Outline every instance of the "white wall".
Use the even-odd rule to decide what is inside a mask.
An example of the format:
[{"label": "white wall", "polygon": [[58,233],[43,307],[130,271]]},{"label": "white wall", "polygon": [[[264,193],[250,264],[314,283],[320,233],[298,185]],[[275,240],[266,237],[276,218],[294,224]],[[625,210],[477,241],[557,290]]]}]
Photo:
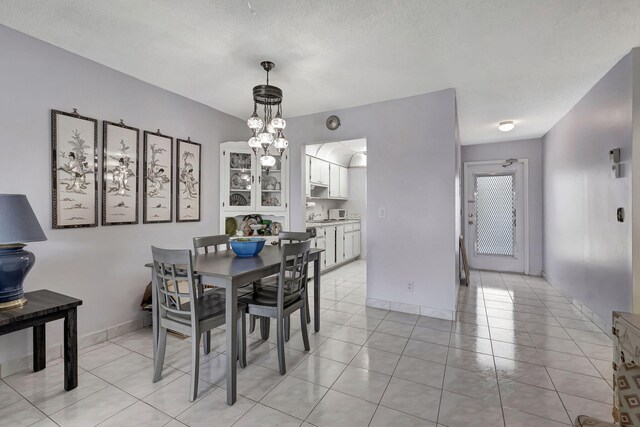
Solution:
[{"label": "white wall", "polygon": [[[543,208],[542,197],[542,138],[532,139],[462,146],[462,161],[465,162],[498,160],[502,161],[510,158],[523,159],[528,159],[529,177],[529,241],[530,275],[540,275],[542,271],[542,238],[543,234],[542,225]],[[462,181],[464,186],[464,177]]]},{"label": "white wall", "polygon": [[[221,141],[237,139],[246,135],[246,126],[242,121],[185,98],[158,88],[0,25],[0,50],[3,54],[0,85],[0,193],[22,193],[26,194],[49,240],[28,245],[37,257],[35,266],[25,281],[25,291],[46,288],[82,299],[84,303],[79,309],[79,334],[83,335],[139,318],[139,302],[151,274],[142,266],[150,260],[150,245],[169,247],[191,247],[192,236],[217,233],[219,189],[218,145]],[[193,140],[202,143],[202,221],[197,223],[117,226],[64,230],[51,230],[51,170],[50,109],[70,111],[76,107],[81,114],[99,119],[99,143],[101,148],[102,120],[117,121],[122,118],[129,125],[152,131],[160,128],[164,134]],[[23,331],[0,337],[0,363],[30,353],[30,332]],[[61,341],[61,323],[49,328],[47,339],[49,345]]]},{"label": "white wall", "polygon": [[[290,142],[292,229],[303,229],[305,218],[303,204],[305,193],[301,169],[303,152],[302,144],[336,141],[366,137],[367,141],[367,216],[368,298],[396,302],[395,309],[407,309],[421,306],[431,309],[424,311],[432,315],[450,316],[455,308],[458,275],[455,266],[457,254],[457,240],[456,229],[459,215],[456,209],[456,145],[455,90],[447,90],[398,100],[287,119],[287,136]],[[325,120],[331,114],[338,114],[342,124],[335,132],[326,129]],[[415,282],[415,293],[406,292],[407,281]],[[378,208],[386,208],[386,219],[378,218]]]},{"label": "white wall", "polygon": [[[544,209],[543,268],[551,283],[584,304],[607,324],[611,322],[611,310],[631,311],[632,305],[631,215],[622,223],[616,221],[616,209],[621,206],[629,212],[631,208],[632,103],[632,80],[634,72],[630,53],[622,59],[543,137],[543,181]],[[620,148],[623,174],[620,179],[610,177],[609,151],[613,148]]]}]

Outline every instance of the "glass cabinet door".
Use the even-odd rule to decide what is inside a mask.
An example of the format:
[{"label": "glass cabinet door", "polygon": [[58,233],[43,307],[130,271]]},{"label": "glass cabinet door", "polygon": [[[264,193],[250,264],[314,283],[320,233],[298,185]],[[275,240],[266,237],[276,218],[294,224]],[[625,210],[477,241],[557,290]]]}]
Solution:
[{"label": "glass cabinet door", "polygon": [[252,206],[252,185],[255,179],[252,173],[252,168],[254,160],[254,156],[250,150],[230,150],[228,158],[229,178],[228,207],[234,210],[251,210]]},{"label": "glass cabinet door", "polygon": [[273,155],[276,160],[274,167],[270,169],[268,173],[265,169],[259,166],[260,170],[259,189],[259,198],[258,202],[261,209],[267,211],[281,211],[285,210],[285,192],[286,178],[285,172],[286,166],[283,157],[279,155]]}]

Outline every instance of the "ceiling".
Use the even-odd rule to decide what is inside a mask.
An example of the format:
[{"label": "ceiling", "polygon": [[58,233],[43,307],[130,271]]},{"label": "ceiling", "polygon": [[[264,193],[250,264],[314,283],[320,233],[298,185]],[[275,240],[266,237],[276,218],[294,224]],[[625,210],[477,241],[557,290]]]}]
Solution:
[{"label": "ceiling", "polygon": [[[266,78],[258,63],[265,58],[276,62],[271,81],[283,89],[285,118],[416,95],[451,87],[456,88],[462,144],[471,144],[542,136],[620,59],[640,42],[640,0],[250,0],[251,10],[246,0],[112,0],[106,1],[78,0],[0,0],[0,23],[166,89],[244,119],[252,113],[251,88]],[[501,133],[495,128],[500,120],[515,120],[517,127],[513,132]]]},{"label": "ceiling", "polygon": [[337,163],[344,166],[357,166],[362,167],[366,166],[366,152],[367,150],[365,138],[358,139],[341,141],[307,145],[306,144],[305,149],[306,154]]}]

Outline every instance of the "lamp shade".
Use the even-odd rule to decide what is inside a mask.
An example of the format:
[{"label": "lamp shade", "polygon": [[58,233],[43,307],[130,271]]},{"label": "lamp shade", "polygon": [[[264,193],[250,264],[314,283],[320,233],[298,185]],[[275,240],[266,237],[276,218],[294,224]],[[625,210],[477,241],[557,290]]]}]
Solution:
[{"label": "lamp shade", "polygon": [[47,239],[27,199],[25,195],[15,194],[0,194],[0,245],[44,241]]}]

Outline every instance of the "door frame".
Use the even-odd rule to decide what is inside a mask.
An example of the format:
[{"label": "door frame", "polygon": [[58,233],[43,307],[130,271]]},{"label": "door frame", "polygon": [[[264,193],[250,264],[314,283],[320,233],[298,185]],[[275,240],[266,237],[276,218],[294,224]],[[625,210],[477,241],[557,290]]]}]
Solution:
[{"label": "door frame", "polygon": [[[529,249],[529,174],[528,159],[516,159],[515,163],[521,163],[523,166],[523,181],[524,193],[523,208],[524,228],[523,232],[524,238],[523,244],[524,262],[524,274],[529,275],[530,268]],[[464,162],[464,173],[462,181],[463,185],[463,190],[462,195],[463,199],[464,211],[462,228],[466,237],[468,210],[468,204],[466,182],[469,166],[486,165],[493,165],[500,166],[507,162],[507,160],[492,160],[490,161],[472,161]]]}]

